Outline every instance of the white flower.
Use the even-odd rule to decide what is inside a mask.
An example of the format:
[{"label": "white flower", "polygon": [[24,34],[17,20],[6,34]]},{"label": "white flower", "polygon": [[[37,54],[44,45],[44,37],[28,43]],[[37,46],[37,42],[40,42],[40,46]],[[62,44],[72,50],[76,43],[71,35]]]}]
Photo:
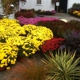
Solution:
[{"label": "white flower", "polygon": [[64,22],[69,22],[65,19],[59,19]]}]

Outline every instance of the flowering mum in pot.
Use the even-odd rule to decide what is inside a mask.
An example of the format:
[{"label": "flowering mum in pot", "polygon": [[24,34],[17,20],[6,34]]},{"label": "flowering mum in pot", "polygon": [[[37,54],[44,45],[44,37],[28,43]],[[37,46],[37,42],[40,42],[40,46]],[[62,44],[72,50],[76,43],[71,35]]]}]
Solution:
[{"label": "flowering mum in pot", "polygon": [[[5,19],[1,19],[0,22],[0,68],[6,67],[4,68],[8,69],[11,67],[9,66],[16,63],[16,61],[18,53],[18,49],[17,45],[19,45],[18,43],[16,46],[16,41],[14,45],[13,42],[11,38],[15,38],[13,39],[16,40],[20,41],[18,40],[20,36],[18,35],[23,34],[25,34],[24,28],[21,27],[17,20],[15,20],[4,18]],[[16,38],[17,36],[17,40]]]},{"label": "flowering mum in pot", "polygon": [[5,38],[6,39],[13,36],[19,36],[21,34],[25,34],[25,31],[23,27],[21,27],[17,20],[13,19],[9,19],[6,18],[2,19],[0,21],[0,39]]},{"label": "flowering mum in pot", "polygon": [[39,46],[43,44],[44,41],[49,39],[53,38],[53,34],[51,30],[45,27],[41,26],[37,26],[29,24],[30,25],[24,25],[23,27],[25,31],[26,33],[27,31],[27,35],[25,37],[24,35],[22,36],[19,35],[10,37],[6,39],[6,42],[9,44],[10,43],[14,45],[18,46],[19,49],[18,54],[19,52],[18,56],[21,57],[26,57],[24,56],[28,57],[33,54],[35,54],[35,52],[39,50]]},{"label": "flowering mum in pot", "polygon": [[[17,22],[19,21],[8,19],[1,19],[0,22],[0,28],[1,26],[0,33],[0,42],[4,44],[5,45],[1,47],[1,50],[4,51],[4,55],[1,59],[2,60],[6,57],[6,61],[7,60],[8,56],[6,56],[5,55],[9,53],[10,57],[9,57],[10,59],[9,61],[11,60],[11,62],[7,62],[6,63],[6,64],[3,62],[1,62],[1,67],[8,66],[9,64],[13,64],[14,63],[15,65],[16,61],[15,59],[15,62],[12,63],[12,60],[14,60],[14,58],[16,59],[18,55],[19,57],[19,55],[23,56],[27,56],[27,57],[33,54],[35,54],[36,51],[39,50],[39,46],[43,44],[42,43],[46,40],[53,38],[53,34],[51,30],[45,27],[41,26],[29,25],[31,24],[27,25],[22,26],[24,27],[20,26],[21,25]],[[17,56],[12,57],[12,54],[10,53],[15,52]],[[2,51],[1,53],[3,53]]]},{"label": "flowering mum in pot", "polygon": [[53,38],[49,40],[46,40],[42,46],[41,47],[43,52],[45,53],[49,51],[53,51],[59,48],[62,44],[62,41],[63,43],[65,39],[63,38]]},{"label": "flowering mum in pot", "polygon": [[[30,55],[35,54],[36,51],[41,49],[39,49],[39,46],[43,44],[44,41],[49,39],[53,38],[53,34],[51,30],[43,26],[37,26],[29,24],[30,25],[26,25],[22,26],[26,29],[25,30],[29,32],[26,39],[24,40],[24,44],[22,45],[23,53],[25,56],[29,56]],[[47,33],[48,33],[48,34],[47,35]]]},{"label": "flowering mum in pot", "polygon": [[4,43],[0,43],[0,68],[6,67],[6,69],[9,69],[10,65],[11,65],[16,63],[17,53],[18,55],[18,50],[17,46],[12,45],[10,44]]}]

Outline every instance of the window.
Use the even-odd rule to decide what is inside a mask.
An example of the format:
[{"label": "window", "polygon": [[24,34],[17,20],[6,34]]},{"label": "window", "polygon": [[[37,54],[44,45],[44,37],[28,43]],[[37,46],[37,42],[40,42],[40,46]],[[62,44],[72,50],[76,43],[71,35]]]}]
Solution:
[{"label": "window", "polygon": [[37,0],[37,4],[41,4],[41,0]]},{"label": "window", "polygon": [[26,0],[22,0],[20,1],[27,2]]}]

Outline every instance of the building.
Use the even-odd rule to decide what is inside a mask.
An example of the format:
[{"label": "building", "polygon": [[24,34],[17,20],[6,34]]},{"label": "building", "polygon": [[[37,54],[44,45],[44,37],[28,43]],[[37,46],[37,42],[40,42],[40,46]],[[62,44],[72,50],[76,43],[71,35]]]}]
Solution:
[{"label": "building", "polygon": [[3,12],[3,6],[2,8],[1,0],[0,1],[0,14],[4,13]]},{"label": "building", "polygon": [[[50,10],[48,11],[52,10],[56,10],[58,12],[63,12],[67,13],[68,9],[71,8],[74,3],[80,3],[80,0],[17,0],[20,1],[19,5],[19,9],[31,9],[40,10],[38,9],[43,10]],[[3,8],[1,2],[1,0],[0,1],[0,14],[4,13],[3,12]]]},{"label": "building", "polygon": [[[20,1],[20,8],[23,9],[33,9],[34,8],[36,10],[40,10],[38,9],[45,10],[56,10],[58,12],[67,12],[67,10],[71,7],[73,7],[71,6],[75,3],[80,3],[80,0],[30,0],[26,0],[26,2],[22,1]],[[51,2],[53,1],[53,3]]]}]

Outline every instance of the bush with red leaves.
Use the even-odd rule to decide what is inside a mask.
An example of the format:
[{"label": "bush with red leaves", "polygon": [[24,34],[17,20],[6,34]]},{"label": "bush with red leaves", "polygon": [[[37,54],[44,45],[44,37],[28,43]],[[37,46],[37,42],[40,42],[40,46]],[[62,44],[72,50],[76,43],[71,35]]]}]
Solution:
[{"label": "bush with red leaves", "polygon": [[15,13],[15,18],[22,16],[26,18],[31,18],[35,17],[35,16],[34,12],[30,11],[22,12],[23,11],[19,11]]}]

